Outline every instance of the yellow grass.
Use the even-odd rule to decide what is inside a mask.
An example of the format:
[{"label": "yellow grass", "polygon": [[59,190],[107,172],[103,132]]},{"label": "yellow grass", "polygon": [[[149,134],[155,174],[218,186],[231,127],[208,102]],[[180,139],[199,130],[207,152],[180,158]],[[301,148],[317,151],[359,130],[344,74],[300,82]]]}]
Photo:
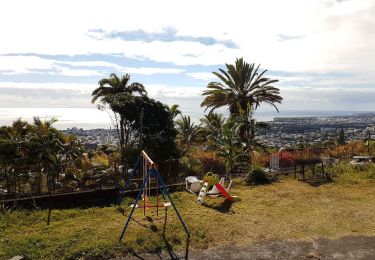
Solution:
[{"label": "yellow grass", "polygon": [[[232,193],[241,199],[231,205],[224,202],[224,198],[207,198],[205,207],[196,203],[196,196],[186,192],[173,193],[173,198],[191,233],[190,248],[204,248],[231,244],[242,245],[250,244],[261,240],[278,239],[307,240],[317,238],[335,238],[348,235],[375,235],[375,183],[372,179],[357,185],[339,181],[316,187],[288,178],[270,185],[251,187],[235,184]],[[125,216],[115,207],[80,209],[53,210],[50,227],[46,225],[47,211],[16,211],[0,215],[0,259],[5,259],[18,254],[37,259],[73,258],[84,255],[91,256],[117,256],[133,250],[139,253],[161,251],[170,244],[174,249],[183,250],[185,243],[185,235],[172,208],[168,209],[165,240],[163,239],[164,211],[158,217],[151,211],[149,220],[143,218],[142,210],[138,209],[123,241],[119,243],[118,238],[130,209],[127,205],[128,199],[123,204]]]}]

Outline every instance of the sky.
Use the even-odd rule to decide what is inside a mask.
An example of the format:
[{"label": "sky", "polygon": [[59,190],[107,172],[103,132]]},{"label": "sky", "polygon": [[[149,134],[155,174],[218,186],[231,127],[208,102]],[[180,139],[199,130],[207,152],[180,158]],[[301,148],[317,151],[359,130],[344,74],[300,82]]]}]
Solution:
[{"label": "sky", "polygon": [[[373,111],[375,103],[375,0],[309,0],[209,1],[184,0],[178,1],[107,1],[71,1],[1,0],[0,7],[0,123],[6,123],[15,116],[32,117],[32,113],[42,116],[57,116],[68,125],[85,118],[85,123],[95,122],[99,125],[108,123],[108,115],[95,109],[90,97],[91,93],[98,85],[98,81],[114,73],[120,76],[129,73],[133,82],[140,82],[145,86],[150,96],[167,104],[179,104],[183,112],[196,118],[204,114],[200,104],[203,99],[201,94],[209,82],[217,80],[212,73],[241,57],[250,63],[260,64],[268,77],[280,80],[276,85],[285,101],[279,106],[280,111],[302,110]],[[273,111],[272,107],[262,104],[259,112]]]}]

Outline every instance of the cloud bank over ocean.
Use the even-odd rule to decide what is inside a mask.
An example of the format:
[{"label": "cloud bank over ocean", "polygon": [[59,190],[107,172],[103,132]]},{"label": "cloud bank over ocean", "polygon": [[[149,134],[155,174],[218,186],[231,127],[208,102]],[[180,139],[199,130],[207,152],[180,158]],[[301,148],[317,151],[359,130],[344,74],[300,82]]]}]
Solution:
[{"label": "cloud bank over ocean", "polygon": [[[99,80],[113,72],[119,74],[130,73],[133,81],[143,82],[151,96],[169,104],[180,104],[183,112],[192,116],[201,114],[203,110],[199,106],[202,99],[200,95],[207,83],[216,79],[212,72],[234,61],[238,57],[243,57],[249,62],[260,64],[262,69],[268,69],[268,76],[280,80],[278,85],[284,100],[279,110],[336,110],[367,111],[375,108],[375,71],[375,32],[375,2],[370,0],[356,1],[336,1],[332,0],[302,1],[295,0],[277,1],[240,1],[234,5],[229,5],[222,1],[211,2],[191,1],[166,1],[162,3],[139,1],[126,3],[118,1],[90,1],[90,7],[87,3],[72,1],[16,1],[1,1],[0,29],[3,36],[0,48],[0,107],[25,109],[31,108],[95,108],[90,102],[90,95]],[[265,106],[260,109],[268,113],[273,108]],[[102,10],[110,10],[105,16]]]}]

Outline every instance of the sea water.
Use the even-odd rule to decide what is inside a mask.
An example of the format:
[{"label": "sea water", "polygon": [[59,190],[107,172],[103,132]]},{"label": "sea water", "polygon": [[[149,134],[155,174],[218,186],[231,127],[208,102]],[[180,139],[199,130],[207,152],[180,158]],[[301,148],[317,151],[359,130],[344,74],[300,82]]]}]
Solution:
[{"label": "sea water", "polygon": [[[113,114],[109,111],[103,111],[99,110],[93,106],[89,108],[0,108],[0,125],[11,125],[12,122],[20,118],[29,122],[33,122],[33,117],[38,116],[43,120],[48,119],[55,118],[59,120],[55,123],[55,127],[62,130],[67,128],[76,127],[85,129],[104,128],[108,129],[113,126]],[[256,111],[253,116],[258,121],[271,121],[276,117],[320,117],[337,116],[352,115],[358,113],[368,113],[368,111],[324,111],[282,110],[278,113],[275,111]],[[189,115],[196,124],[199,124],[199,118],[203,117],[204,113],[203,109],[197,109],[193,107],[185,106],[181,109],[184,115]],[[228,113],[225,109],[221,109],[217,112],[221,112],[227,117]]]}]

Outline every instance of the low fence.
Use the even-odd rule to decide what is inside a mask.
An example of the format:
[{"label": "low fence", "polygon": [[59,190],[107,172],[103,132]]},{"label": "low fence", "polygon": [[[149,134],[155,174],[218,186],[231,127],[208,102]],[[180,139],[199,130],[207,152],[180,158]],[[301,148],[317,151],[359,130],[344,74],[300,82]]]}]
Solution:
[{"label": "low fence", "polygon": [[[98,206],[109,205],[115,203],[119,196],[120,189],[113,187],[105,187],[100,189],[63,193],[56,193],[48,195],[44,195],[23,197],[10,199],[6,199],[0,200],[0,205],[9,208],[56,208],[83,207]],[[168,190],[171,191],[181,190],[186,183],[174,183],[176,184],[167,185]],[[129,189],[124,192],[126,196],[134,196],[138,193],[140,189]],[[155,191],[156,187],[150,189]]]},{"label": "low fence", "polygon": [[[8,208],[58,208],[81,207],[102,206],[111,205],[117,201],[121,189],[114,187],[102,187],[102,188],[80,191],[61,193],[57,193],[41,195],[37,195],[9,198],[0,198],[0,206],[4,206]],[[185,182],[180,182],[168,185],[167,188],[170,192],[183,190],[185,186]],[[135,197],[140,189],[138,188],[132,188],[124,191],[125,196]],[[232,173],[231,178],[240,178],[242,175]],[[151,193],[157,188],[152,186]]]}]

